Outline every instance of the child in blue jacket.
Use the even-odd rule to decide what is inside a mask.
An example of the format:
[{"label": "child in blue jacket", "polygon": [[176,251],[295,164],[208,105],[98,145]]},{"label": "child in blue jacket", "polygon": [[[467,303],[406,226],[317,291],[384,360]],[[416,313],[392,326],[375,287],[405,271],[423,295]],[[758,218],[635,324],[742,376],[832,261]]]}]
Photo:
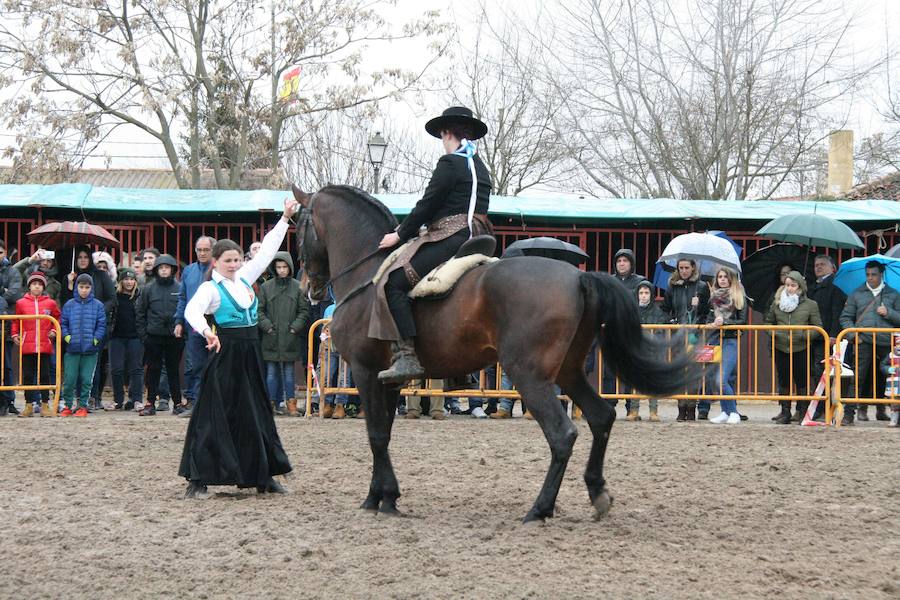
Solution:
[{"label": "child in blue jacket", "polygon": [[100,348],[100,342],[105,338],[106,326],[105,312],[103,303],[93,297],[93,279],[89,274],[83,273],[77,277],[76,284],[77,294],[65,304],[62,311],[61,326],[63,337],[67,345],[64,360],[64,382],[62,395],[65,407],[60,416],[73,416],[72,406],[76,383],[81,380],[79,406],[73,415],[85,418],[88,414],[87,405]]}]

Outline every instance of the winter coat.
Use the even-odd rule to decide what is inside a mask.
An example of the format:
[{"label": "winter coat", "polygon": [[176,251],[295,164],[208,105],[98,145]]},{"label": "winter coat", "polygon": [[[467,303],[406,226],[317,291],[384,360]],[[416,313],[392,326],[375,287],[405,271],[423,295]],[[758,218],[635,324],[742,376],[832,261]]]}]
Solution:
[{"label": "winter coat", "polygon": [[[840,317],[840,324],[842,329],[857,327],[886,328],[895,328],[900,327],[900,292],[886,284],[876,299],[865,283],[850,294]],[[876,345],[889,347],[891,343],[890,332],[876,334]],[[883,304],[888,310],[887,316],[883,317],[877,313],[877,308]],[[865,334],[860,338],[871,344],[871,334]],[[853,333],[845,339],[851,340],[855,337]],[[868,309],[866,308],[872,301],[874,297],[874,303]]]},{"label": "winter coat", "polygon": [[0,260],[0,314],[14,314],[16,303],[23,293],[23,284],[21,275],[17,269],[11,264],[6,257]]},{"label": "winter coat", "polygon": [[[52,354],[55,350],[55,344],[49,337],[50,332],[55,330],[48,321],[41,319],[30,319],[21,321],[13,321],[11,328],[12,335],[19,335],[23,354]],[[57,303],[46,294],[36,297],[29,293],[17,301],[15,307],[17,315],[47,315],[59,320],[61,316]]]},{"label": "winter coat", "polygon": [[[773,301],[765,316],[765,323],[772,325],[807,325],[823,327],[818,304],[802,293],[800,302],[795,310],[789,313],[782,310],[779,306],[783,288],[779,288],[774,295]],[[816,343],[821,337],[818,332],[812,332],[776,330],[774,334],[776,350],[787,353],[806,351],[808,338],[811,343]]]},{"label": "winter coat", "polygon": [[[115,286],[107,273],[98,269],[91,263],[87,269],[80,269],[76,266],[75,270],[76,277],[82,273],[86,273],[90,275],[93,281],[93,285],[92,294],[95,294],[95,298],[103,304],[107,314],[112,310],[112,306],[115,299]],[[77,297],[76,287],[73,283],[73,289],[69,289],[68,285],[67,274],[60,279],[66,280],[63,286],[63,297],[68,300]]]},{"label": "winter coat", "polygon": [[[31,263],[29,256],[14,265],[21,275],[23,282],[26,282],[28,277],[31,273],[39,271],[45,274],[47,280],[44,293],[56,302],[58,306],[62,306],[62,286],[58,280],[58,270],[55,264],[49,270],[45,271],[41,269],[39,263]],[[22,293],[27,293],[27,287]]]},{"label": "winter coat", "polygon": [[136,305],[137,326],[138,334],[142,341],[146,341],[148,335],[174,337],[175,317],[182,285],[173,278],[163,279],[157,278],[140,291]]},{"label": "winter coat", "polygon": [[[67,301],[63,308],[61,316],[61,330],[64,338],[71,336],[67,343],[66,352],[73,354],[90,354],[99,352],[99,342],[103,340],[106,333],[106,314],[103,304],[93,296],[92,292],[84,300],[79,296]],[[98,344],[94,344],[94,340],[98,340]]]},{"label": "winter coat", "polygon": [[287,252],[278,252],[272,262],[282,260],[288,264],[292,274],[287,277],[270,279],[262,285],[258,297],[258,326],[262,335],[261,349],[264,361],[281,362],[291,362],[299,360],[303,344],[303,332],[309,313],[309,302],[301,295],[299,282],[293,278],[293,260]]},{"label": "winter coat", "polygon": [[[672,323],[686,324],[688,323],[699,324],[705,323],[706,318],[709,311],[709,304],[710,292],[707,284],[699,280],[699,276],[695,275],[692,279],[671,282],[667,290],[661,307],[662,311],[668,315]],[[697,307],[691,306],[691,300],[696,295],[700,301]]]},{"label": "winter coat", "polygon": [[821,282],[815,281],[811,283],[807,294],[808,298],[815,301],[819,308],[823,327],[831,337],[836,337],[841,330],[840,316],[847,300],[847,295],[833,283],[834,276],[830,275]]},{"label": "winter coat", "polygon": [[669,320],[665,313],[660,308],[657,302],[652,299],[646,307],[638,306],[638,310],[641,324],[666,324]]},{"label": "winter coat", "polygon": [[[629,292],[636,292],[637,285],[646,280],[644,276],[635,273],[635,257],[633,252],[628,249],[621,249],[615,254],[613,262],[614,268],[611,274],[625,286]],[[615,262],[622,256],[626,257],[630,261],[631,269],[627,275],[619,275],[615,268]]]},{"label": "winter coat", "polygon": [[182,272],[181,279],[181,289],[175,315],[175,320],[176,324],[185,326],[184,311],[188,303],[192,298],[200,286],[205,280],[207,274],[211,266],[211,262],[204,266],[198,262],[194,262],[186,267]]},{"label": "winter coat", "polygon": [[141,294],[141,292],[138,288],[133,299],[129,294],[118,292],[116,296],[116,301],[113,306],[108,323],[109,334],[111,338],[133,339],[138,338],[136,305]]}]

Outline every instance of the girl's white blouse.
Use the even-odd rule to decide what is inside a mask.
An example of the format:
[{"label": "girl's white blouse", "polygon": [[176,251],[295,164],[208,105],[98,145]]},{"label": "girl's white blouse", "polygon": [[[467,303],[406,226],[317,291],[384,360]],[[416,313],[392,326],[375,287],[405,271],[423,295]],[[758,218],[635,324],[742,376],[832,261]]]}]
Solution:
[{"label": "girl's white blouse", "polygon": [[212,280],[202,283],[185,308],[185,318],[195,331],[203,335],[209,327],[204,315],[214,313],[219,307],[221,302],[216,283],[221,282],[238,305],[246,310],[252,303],[255,295],[239,280],[243,279],[252,285],[267,268],[280,248],[289,224],[285,219],[281,218],[274,228],[263,238],[261,247],[254,258],[246,263],[237,271],[235,280],[225,278],[213,269]]}]

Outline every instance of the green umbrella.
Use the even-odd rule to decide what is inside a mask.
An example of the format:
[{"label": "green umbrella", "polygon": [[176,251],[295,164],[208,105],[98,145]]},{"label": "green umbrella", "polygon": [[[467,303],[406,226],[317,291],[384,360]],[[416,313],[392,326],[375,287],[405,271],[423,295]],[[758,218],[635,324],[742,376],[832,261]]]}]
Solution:
[{"label": "green umbrella", "polygon": [[787,215],[774,219],[757,232],[757,235],[778,241],[795,243],[811,247],[818,246],[839,249],[843,248],[856,249],[865,249],[864,245],[856,233],[849,227],[840,221],[821,215],[812,213]]}]

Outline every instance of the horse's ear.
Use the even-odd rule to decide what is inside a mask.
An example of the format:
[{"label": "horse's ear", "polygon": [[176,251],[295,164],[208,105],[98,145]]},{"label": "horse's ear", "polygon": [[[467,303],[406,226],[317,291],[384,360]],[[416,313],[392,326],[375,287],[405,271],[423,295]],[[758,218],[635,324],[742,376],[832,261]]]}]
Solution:
[{"label": "horse's ear", "polygon": [[296,201],[305,208],[308,208],[312,195],[304,192],[299,188],[293,184],[291,186],[292,192]]}]

